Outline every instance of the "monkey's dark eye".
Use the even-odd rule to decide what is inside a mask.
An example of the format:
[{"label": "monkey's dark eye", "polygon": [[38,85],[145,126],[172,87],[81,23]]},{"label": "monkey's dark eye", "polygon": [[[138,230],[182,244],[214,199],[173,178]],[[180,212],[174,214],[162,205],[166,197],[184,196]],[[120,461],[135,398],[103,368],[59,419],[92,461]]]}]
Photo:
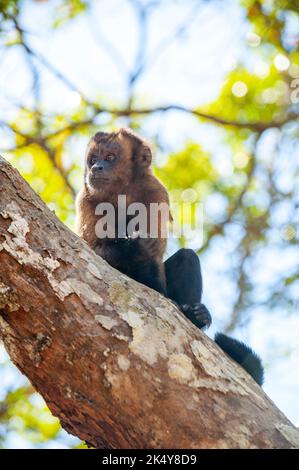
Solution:
[{"label": "monkey's dark eye", "polygon": [[94,155],[90,157],[89,162],[90,167],[94,165],[95,164],[97,160],[97,156],[95,155]]},{"label": "monkey's dark eye", "polygon": [[106,160],[110,162],[111,162],[115,161],[116,157],[115,155],[111,154],[110,154],[106,156],[105,159]]}]

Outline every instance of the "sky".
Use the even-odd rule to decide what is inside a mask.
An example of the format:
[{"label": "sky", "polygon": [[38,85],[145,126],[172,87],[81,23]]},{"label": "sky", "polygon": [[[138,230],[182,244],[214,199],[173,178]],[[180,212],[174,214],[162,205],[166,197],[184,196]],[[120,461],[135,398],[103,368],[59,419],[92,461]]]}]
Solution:
[{"label": "sky", "polygon": [[[226,75],[237,63],[243,62],[252,70],[262,74],[266,65],[253,49],[248,48],[248,39],[251,29],[238,2],[229,0],[225,2],[204,3],[196,12],[193,1],[164,2],[159,11],[153,14],[150,25],[148,48],[145,52],[150,64],[145,74],[136,86],[137,102],[151,106],[176,103],[189,107],[206,104],[217,97]],[[134,64],[138,35],[135,18],[128,2],[124,0],[96,1],[90,12],[61,27],[54,32],[50,28],[56,1],[34,3],[27,0],[22,19],[23,27],[32,33],[27,37],[32,47],[43,54],[51,64],[64,73],[75,84],[72,91],[43,69],[42,74],[43,88],[42,103],[47,113],[71,110],[78,104],[79,98],[76,87],[87,97],[97,97],[103,103],[109,105],[126,103],[128,86],[124,80],[124,72]],[[299,322],[297,314],[285,318],[283,314],[270,317],[261,306],[254,311],[250,324],[238,330],[236,336],[248,342],[261,356],[266,364],[266,378],[264,390],[283,412],[295,423],[299,424],[298,394],[299,390]],[[230,175],[232,170],[228,157],[228,151],[223,142],[223,132],[208,124],[199,125],[193,117],[176,112],[170,112],[165,115],[155,115],[147,120],[143,130],[144,134],[150,136],[159,132],[164,148],[169,151],[183,147],[186,140],[192,139],[201,143],[205,149],[212,152],[219,172]],[[223,325],[223,319],[229,314],[231,301],[235,294],[232,285],[222,276],[233,248],[226,239],[223,243],[217,241],[202,259],[202,267],[205,287],[203,299],[215,317],[210,336]],[[30,104],[30,77],[22,53],[15,48],[5,54],[0,47],[0,117],[13,117],[16,111],[13,102]],[[269,252],[261,253],[256,275],[261,282],[261,292],[270,277],[282,269],[288,269],[299,260],[298,250],[294,249],[285,252],[282,260],[281,253]],[[16,386],[23,380],[14,367],[10,366],[4,369],[0,384],[0,397],[6,387]],[[190,18],[191,25],[181,39],[169,45],[167,39],[183,18]],[[298,164],[298,150],[292,162],[282,156],[282,169],[281,184],[288,186],[288,165]],[[275,143],[275,131],[268,131],[261,152],[266,157]],[[8,148],[11,143],[11,135],[0,130],[0,149]],[[83,161],[84,149],[86,142],[83,138],[73,150],[77,158]],[[31,445],[14,435],[9,444],[11,447]],[[217,210],[221,201],[211,199],[205,210],[212,212]],[[286,359],[284,353],[290,343],[296,351]],[[113,46],[107,44],[103,47],[103,38],[109,38]],[[68,437],[62,436],[61,445],[66,445]],[[2,350],[0,362],[4,363],[6,356]],[[282,208],[281,218],[286,216],[287,208]]]}]

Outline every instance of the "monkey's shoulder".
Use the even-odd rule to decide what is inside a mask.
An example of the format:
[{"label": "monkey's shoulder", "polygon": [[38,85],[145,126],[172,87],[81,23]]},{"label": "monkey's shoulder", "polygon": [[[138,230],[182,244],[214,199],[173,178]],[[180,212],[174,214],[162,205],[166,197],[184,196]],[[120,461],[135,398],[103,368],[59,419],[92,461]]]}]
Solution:
[{"label": "monkey's shoulder", "polygon": [[151,173],[144,178],[139,181],[137,185],[133,189],[135,193],[135,199],[137,195],[137,197],[141,201],[145,203],[149,203],[154,202],[160,203],[164,202],[169,203],[169,199],[168,192],[166,188],[158,178]]}]

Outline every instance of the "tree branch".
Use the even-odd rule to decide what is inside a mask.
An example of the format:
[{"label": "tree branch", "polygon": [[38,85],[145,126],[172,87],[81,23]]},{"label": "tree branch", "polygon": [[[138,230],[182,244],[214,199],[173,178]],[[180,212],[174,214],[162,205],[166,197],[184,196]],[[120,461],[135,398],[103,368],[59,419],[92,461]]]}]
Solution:
[{"label": "tree branch", "polygon": [[244,371],[221,352],[215,344],[184,317],[173,304],[154,291],[133,281],[113,269],[55,217],[20,176],[4,159],[0,158],[0,332],[12,360],[43,396],[53,413],[59,417],[64,428],[96,447],[121,448],[289,448],[299,446],[299,433]]},{"label": "tree branch", "polygon": [[[43,140],[48,140],[61,134],[62,133],[69,132],[95,124],[94,123],[97,116],[102,113],[106,113],[116,117],[120,117],[138,115],[149,115],[155,113],[163,113],[171,111],[179,111],[222,126],[243,129],[248,129],[260,134],[268,129],[275,128],[280,129],[289,122],[298,120],[298,114],[294,113],[290,113],[283,119],[273,122],[240,122],[232,120],[223,119],[219,117],[194,109],[187,108],[183,106],[174,104],[149,108],[138,108],[134,109],[128,108],[123,109],[100,107],[94,103],[94,113],[90,118],[79,121],[71,122],[65,126],[42,137]],[[10,130],[26,139],[25,146],[30,143],[38,142],[41,138],[36,136],[28,135],[15,128],[15,127],[4,121],[0,121],[0,125],[8,127]],[[8,149],[5,151],[12,151],[15,149]]]}]

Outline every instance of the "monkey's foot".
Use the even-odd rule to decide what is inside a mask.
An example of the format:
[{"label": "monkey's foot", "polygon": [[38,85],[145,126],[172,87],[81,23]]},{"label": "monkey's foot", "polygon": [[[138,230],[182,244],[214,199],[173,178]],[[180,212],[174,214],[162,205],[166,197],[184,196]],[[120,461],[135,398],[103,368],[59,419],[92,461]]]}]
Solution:
[{"label": "monkey's foot", "polygon": [[200,303],[196,303],[191,305],[186,304],[180,305],[180,307],[182,311],[191,322],[201,329],[205,329],[209,327],[211,325],[212,319],[210,314],[208,310],[204,304]]}]

